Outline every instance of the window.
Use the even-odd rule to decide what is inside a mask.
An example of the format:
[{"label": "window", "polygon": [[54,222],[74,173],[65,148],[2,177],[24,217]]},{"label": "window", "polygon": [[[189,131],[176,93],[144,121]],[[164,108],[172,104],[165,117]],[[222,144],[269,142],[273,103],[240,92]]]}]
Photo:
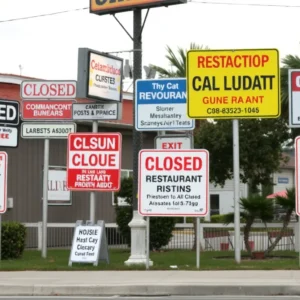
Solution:
[{"label": "window", "polygon": [[[133,171],[128,169],[122,169],[121,172],[121,180],[128,177],[133,176]],[[124,206],[128,205],[124,200],[126,199],[119,197],[118,198],[118,205],[120,206]],[[114,199],[114,192],[112,192],[112,205],[115,206]]]},{"label": "window", "polygon": [[211,217],[213,215],[219,215],[220,213],[219,198],[219,194],[211,194],[210,197],[210,213]]}]

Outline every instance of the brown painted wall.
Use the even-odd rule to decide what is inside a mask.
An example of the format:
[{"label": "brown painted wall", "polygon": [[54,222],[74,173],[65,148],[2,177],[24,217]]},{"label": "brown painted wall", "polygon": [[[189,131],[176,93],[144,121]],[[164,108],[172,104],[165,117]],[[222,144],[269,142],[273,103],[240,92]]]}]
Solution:
[{"label": "brown painted wall", "polygon": [[[1,151],[6,151],[8,154],[8,197],[12,197],[14,202],[14,207],[6,212],[3,216],[3,220],[14,220],[22,222],[35,222],[42,221],[42,182],[43,154],[44,140],[36,140],[22,139],[20,136],[18,149],[1,147]],[[64,222],[69,223],[79,220],[85,220],[89,219],[89,193],[83,192],[72,192],[72,206],[48,206],[48,222]],[[115,222],[115,216],[114,207],[112,204],[112,194],[109,192],[96,193],[97,197],[96,206],[96,219],[100,219],[106,222]],[[50,153],[49,164],[57,166],[66,166],[66,152],[67,140],[50,140]],[[131,130],[123,130],[114,129],[110,130],[121,132],[123,141],[122,146],[122,169],[132,169],[132,135]],[[153,149],[155,133],[145,133],[143,148]],[[78,126],[78,131],[89,132],[92,130],[88,127]],[[99,128],[99,131],[111,131],[108,129]]]}]

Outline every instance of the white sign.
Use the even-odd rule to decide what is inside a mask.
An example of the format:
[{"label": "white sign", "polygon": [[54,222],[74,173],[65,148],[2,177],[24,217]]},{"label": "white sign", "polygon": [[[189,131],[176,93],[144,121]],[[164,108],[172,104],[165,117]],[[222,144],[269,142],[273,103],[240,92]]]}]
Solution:
[{"label": "white sign", "polygon": [[70,261],[75,262],[86,262],[93,263],[98,261],[101,240],[101,236],[103,233],[103,228],[97,225],[92,226],[77,226],[75,229],[73,241],[70,258]]},{"label": "white sign", "polygon": [[115,120],[119,119],[118,114],[118,103],[96,103],[90,104],[74,103],[72,106],[73,114],[72,112],[73,118],[73,120]]},{"label": "white sign", "polygon": [[288,82],[289,86],[289,126],[292,127],[300,127],[300,70],[296,69],[290,69],[288,74],[289,76]]},{"label": "white sign", "polygon": [[122,72],[123,60],[119,58],[115,58],[101,54],[93,53],[92,50],[89,54],[89,62],[88,85],[88,89],[87,93],[88,98],[94,98],[106,100],[121,101],[122,99]]},{"label": "white sign", "polygon": [[297,136],[295,140],[295,182],[296,180],[295,184],[296,202],[296,213],[299,217],[300,215],[300,136]]},{"label": "white sign", "polygon": [[192,138],[189,136],[180,136],[170,135],[167,135],[163,136],[156,136],[155,141],[156,149],[163,149],[172,150],[176,149],[181,150],[185,150],[192,149]]},{"label": "white sign", "polygon": [[135,108],[136,112],[135,119],[135,124],[136,130],[143,131],[154,131],[177,130],[193,130],[195,127],[195,121],[187,116],[187,104],[186,79],[180,78],[172,79],[171,77],[166,79],[156,79],[136,80]]},{"label": "white sign", "polygon": [[26,80],[21,82],[21,98],[24,99],[64,99],[76,99],[76,81],[54,81],[32,80]]},{"label": "white sign", "polygon": [[6,152],[1,151],[0,154],[0,213],[2,214],[6,212],[7,204],[7,172],[8,156]]},{"label": "white sign", "polygon": [[67,139],[68,135],[71,133],[75,133],[76,131],[76,124],[74,123],[39,123],[37,122],[33,123],[25,122],[27,123],[22,123],[21,128],[21,132],[22,138],[46,139]]},{"label": "white sign", "polygon": [[208,212],[209,184],[209,155],[207,150],[141,150],[139,154],[139,178],[138,210],[141,215],[148,216],[205,216]]},{"label": "white sign", "polygon": [[0,126],[0,147],[17,147],[18,145],[18,129],[13,127],[4,127]]},{"label": "white sign", "polygon": [[48,204],[51,205],[71,205],[71,193],[72,192],[67,189],[67,180],[66,178],[67,174],[66,170],[61,167],[56,167],[50,166],[48,172]]}]

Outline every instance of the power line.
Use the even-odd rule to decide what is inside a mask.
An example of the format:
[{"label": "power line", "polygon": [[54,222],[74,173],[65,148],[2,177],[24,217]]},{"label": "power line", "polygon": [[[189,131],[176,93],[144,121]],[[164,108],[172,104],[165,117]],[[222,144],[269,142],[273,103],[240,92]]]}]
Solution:
[{"label": "power line", "polygon": [[225,2],[214,2],[206,1],[194,0],[190,0],[190,2],[197,4],[204,4],[215,5],[240,6],[248,6],[267,7],[275,7],[294,8],[300,8],[300,6],[294,5],[275,4],[268,4],[250,3],[243,3]]},{"label": "power line", "polygon": [[85,8],[80,8],[69,10],[62,11],[50,13],[37,15],[25,17],[10,19],[4,20],[0,20],[0,23],[11,22],[15,21],[31,19],[36,18],[50,16],[61,14],[77,11],[80,11],[85,10],[90,8],[88,7],[83,7]]}]

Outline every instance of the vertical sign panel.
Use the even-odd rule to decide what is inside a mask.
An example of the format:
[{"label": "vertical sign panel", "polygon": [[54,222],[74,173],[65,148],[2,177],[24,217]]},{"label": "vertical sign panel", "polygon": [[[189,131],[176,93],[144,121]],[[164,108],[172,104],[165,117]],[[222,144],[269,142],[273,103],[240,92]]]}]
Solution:
[{"label": "vertical sign panel", "polygon": [[6,152],[0,152],[0,213],[4,213],[6,212],[7,204],[7,164],[8,156]]},{"label": "vertical sign panel", "polygon": [[300,136],[297,136],[295,140],[295,183],[296,201],[296,212],[299,217],[300,214],[300,202],[299,204],[300,198]]}]

